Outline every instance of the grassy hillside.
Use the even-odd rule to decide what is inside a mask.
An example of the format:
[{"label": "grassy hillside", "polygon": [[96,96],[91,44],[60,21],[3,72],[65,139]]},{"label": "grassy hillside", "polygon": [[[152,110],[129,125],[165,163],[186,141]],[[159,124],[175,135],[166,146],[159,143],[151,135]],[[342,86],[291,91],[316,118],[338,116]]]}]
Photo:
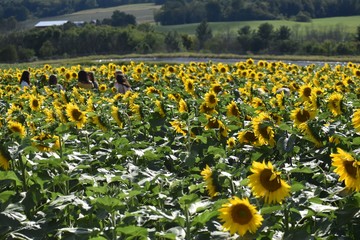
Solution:
[{"label": "grassy hillside", "polygon": [[[360,23],[360,16],[351,16],[349,17],[340,17],[316,19],[309,23],[296,22],[283,20],[261,21],[224,22],[209,23],[214,35],[215,34],[229,34],[227,33],[237,34],[237,31],[242,27],[247,25],[256,30],[259,25],[265,22],[271,23],[276,29],[281,26],[285,25],[290,27],[295,37],[299,37],[303,35],[307,32],[313,31],[317,32],[335,30],[345,33],[355,34]],[[105,18],[110,18],[115,9],[135,16],[138,23],[147,23],[154,24],[156,30],[161,32],[176,31],[180,33],[195,34],[195,30],[199,23],[189,24],[165,26],[155,25],[153,16],[155,11],[159,9],[161,6],[150,3],[146,3],[144,4],[133,4],[125,5],[109,8],[100,8],[81,11],[70,14],[48,18],[37,19],[29,20],[21,24],[21,28],[32,28],[38,21],[55,20],[86,21],[97,19],[101,20]]]},{"label": "grassy hillside", "polygon": [[[235,33],[242,27],[247,25],[256,30],[259,25],[266,22],[271,23],[274,27],[276,29],[283,25],[289,26],[294,34],[298,34],[300,36],[304,34],[308,31],[315,31],[319,32],[324,31],[328,31],[338,29],[342,32],[352,34],[356,33],[357,26],[360,26],[360,16],[352,16],[348,17],[337,17],[331,18],[313,19],[313,21],[309,23],[298,22],[282,20],[262,21],[253,21],[231,22],[223,22],[209,23],[210,26],[214,34]],[[198,23],[194,24],[179,25],[167,26],[158,26],[155,28],[159,31],[165,32],[174,30],[180,33],[194,34]]]},{"label": "grassy hillside", "polygon": [[162,6],[151,3],[145,3],[143,4],[131,4],[108,8],[99,8],[81,11],[70,14],[52,17],[37,19],[28,20],[20,24],[20,28],[23,29],[31,28],[40,21],[68,20],[71,21],[84,21],[88,22],[92,20],[102,20],[105,18],[110,18],[115,10],[118,10],[125,13],[134,15],[138,23],[154,23],[154,17],[153,19],[154,12]]}]

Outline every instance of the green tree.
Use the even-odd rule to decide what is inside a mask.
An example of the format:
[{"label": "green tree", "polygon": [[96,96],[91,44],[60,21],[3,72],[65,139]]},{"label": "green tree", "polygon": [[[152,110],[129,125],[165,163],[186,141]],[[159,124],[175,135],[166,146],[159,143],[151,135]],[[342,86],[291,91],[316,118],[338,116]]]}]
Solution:
[{"label": "green tree", "polygon": [[357,42],[360,42],[360,26],[358,26],[357,29],[357,31],[355,39]]},{"label": "green tree", "polygon": [[135,16],[131,15],[132,14],[127,14],[123,12],[117,10],[115,11],[114,11],[111,17],[111,25],[114,26],[123,26],[132,25],[136,25],[136,20]]},{"label": "green tree", "polygon": [[240,46],[242,53],[245,53],[250,50],[251,46],[252,37],[253,37],[251,33],[251,29],[249,25],[246,25],[239,29],[238,32],[237,40],[240,45]]},{"label": "green tree", "polygon": [[39,55],[42,57],[48,57],[52,56],[55,52],[56,50],[54,46],[53,45],[50,40],[48,40],[44,42],[39,50]]},{"label": "green tree", "polygon": [[179,52],[181,49],[181,40],[179,35],[176,31],[172,31],[167,33],[164,40],[166,47],[167,51],[170,52]]},{"label": "green tree", "polygon": [[287,26],[280,26],[280,27],[276,32],[275,31],[276,39],[281,40],[288,40],[290,38],[291,34],[291,29]]},{"label": "green tree", "polygon": [[0,61],[3,62],[12,63],[17,61],[18,60],[18,56],[17,51],[15,46],[11,44],[6,46],[0,50]]},{"label": "green tree", "polygon": [[197,26],[196,31],[196,36],[199,43],[199,48],[200,50],[203,49],[204,45],[206,41],[212,38],[212,31],[206,20],[204,20]]},{"label": "green tree", "polygon": [[193,38],[190,35],[186,34],[182,34],[181,37],[182,41],[182,45],[184,46],[186,50],[191,50],[193,48],[194,42]]}]

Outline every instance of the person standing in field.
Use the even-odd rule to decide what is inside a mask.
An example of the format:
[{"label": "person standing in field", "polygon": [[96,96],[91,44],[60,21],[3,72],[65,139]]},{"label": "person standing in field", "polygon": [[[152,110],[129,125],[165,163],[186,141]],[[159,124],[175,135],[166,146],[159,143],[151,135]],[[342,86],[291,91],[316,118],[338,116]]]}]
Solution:
[{"label": "person standing in field", "polygon": [[26,70],[25,69],[22,73],[21,77],[19,82],[22,89],[25,87],[30,88],[31,85],[30,80],[30,72]]},{"label": "person standing in field", "polygon": [[95,72],[90,72],[92,71],[88,72],[88,77],[89,81],[93,83],[95,89],[98,89],[99,87],[98,83],[95,78],[94,73]]},{"label": "person standing in field", "polygon": [[78,73],[78,81],[77,86],[80,88],[88,89],[92,89],[94,88],[94,84],[89,80],[88,73],[86,71],[82,70],[81,69]]},{"label": "person standing in field", "polygon": [[61,90],[65,90],[63,86],[62,85],[58,83],[58,80],[56,75],[53,74],[49,76],[49,82],[48,82],[50,87],[54,87],[56,89],[60,91]]},{"label": "person standing in field", "polygon": [[118,93],[120,93],[124,94],[128,91],[132,91],[131,86],[127,79],[127,77],[123,74],[116,74],[116,82],[114,83],[114,87],[115,87]]}]

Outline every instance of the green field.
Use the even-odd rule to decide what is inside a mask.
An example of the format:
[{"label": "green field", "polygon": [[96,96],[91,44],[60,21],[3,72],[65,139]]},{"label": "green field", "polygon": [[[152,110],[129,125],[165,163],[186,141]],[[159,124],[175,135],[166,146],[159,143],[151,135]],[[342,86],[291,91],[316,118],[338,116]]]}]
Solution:
[{"label": "green field", "polygon": [[[356,33],[357,26],[360,26],[360,16],[351,16],[349,17],[336,17],[330,18],[314,19],[309,23],[282,20],[260,21],[252,21],[230,22],[214,22],[209,24],[214,34],[237,34],[237,32],[240,28],[248,25],[253,29],[257,29],[258,26],[266,22],[271,23],[274,27],[276,29],[284,25],[289,27],[295,35],[297,34],[300,36],[310,31],[314,31],[318,32],[325,31],[340,30],[340,32],[353,34]],[[194,34],[198,23],[193,24],[180,25],[164,26],[157,26],[156,29],[163,32],[172,31],[176,31],[180,33]]]}]

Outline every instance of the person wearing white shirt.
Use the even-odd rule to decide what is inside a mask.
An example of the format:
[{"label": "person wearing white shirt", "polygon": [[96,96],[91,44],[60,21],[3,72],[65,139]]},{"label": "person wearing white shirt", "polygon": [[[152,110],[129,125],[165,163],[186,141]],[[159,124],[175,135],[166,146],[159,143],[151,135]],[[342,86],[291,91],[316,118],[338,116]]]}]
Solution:
[{"label": "person wearing white shirt", "polygon": [[30,88],[31,84],[30,83],[30,72],[26,70],[24,70],[20,79],[20,85],[22,89],[25,87],[26,87]]}]

